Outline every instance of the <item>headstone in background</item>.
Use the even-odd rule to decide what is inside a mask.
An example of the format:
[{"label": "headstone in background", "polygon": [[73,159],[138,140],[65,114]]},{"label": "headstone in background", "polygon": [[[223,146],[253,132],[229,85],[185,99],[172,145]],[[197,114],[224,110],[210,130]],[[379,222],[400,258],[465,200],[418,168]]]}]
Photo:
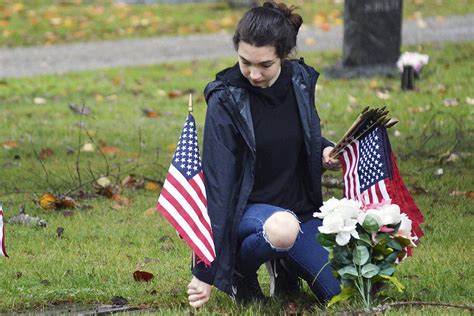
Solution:
[{"label": "headstone in background", "polygon": [[327,70],[326,74],[331,77],[348,78],[362,76],[387,75],[394,76],[397,72],[396,63],[400,55],[402,19],[402,0],[345,0],[344,11],[344,26],[343,57],[341,63]]}]

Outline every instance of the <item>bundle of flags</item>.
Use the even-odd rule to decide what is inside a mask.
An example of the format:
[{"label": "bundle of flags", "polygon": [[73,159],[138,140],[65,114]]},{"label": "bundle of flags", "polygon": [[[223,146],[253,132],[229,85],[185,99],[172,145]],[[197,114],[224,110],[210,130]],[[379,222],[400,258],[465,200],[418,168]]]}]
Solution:
[{"label": "bundle of flags", "polygon": [[6,254],[5,243],[4,232],[3,215],[4,215],[3,212],[2,204],[0,204],[0,255],[7,257],[8,257],[7,252]]},{"label": "bundle of flags", "polygon": [[208,266],[216,257],[210,221],[207,210],[207,202],[199,151],[195,120],[190,112],[185,123],[165,181],[159,198],[156,207],[159,212],[166,218],[190,247],[199,260]]},{"label": "bundle of flags", "polygon": [[424,218],[411,196],[402,179],[391,148],[386,129],[392,126],[398,122],[388,117],[389,111],[385,107],[373,109],[366,107],[346,133],[336,145],[330,156],[340,155],[343,170],[344,190],[344,196],[349,199],[360,200],[364,205],[389,203],[397,204],[400,208],[412,221],[412,236],[415,240],[424,235],[419,225],[424,222]]}]

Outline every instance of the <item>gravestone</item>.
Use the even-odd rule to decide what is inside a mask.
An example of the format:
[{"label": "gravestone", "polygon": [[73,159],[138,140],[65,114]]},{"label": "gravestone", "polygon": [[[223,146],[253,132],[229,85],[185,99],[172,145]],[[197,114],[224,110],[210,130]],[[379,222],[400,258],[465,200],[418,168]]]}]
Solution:
[{"label": "gravestone", "polygon": [[396,63],[400,55],[402,18],[402,0],[345,0],[344,9],[344,28],[343,51],[342,61],[337,65],[327,70],[326,74],[332,77],[337,77],[348,78],[362,76],[387,75],[395,75],[397,72]]}]

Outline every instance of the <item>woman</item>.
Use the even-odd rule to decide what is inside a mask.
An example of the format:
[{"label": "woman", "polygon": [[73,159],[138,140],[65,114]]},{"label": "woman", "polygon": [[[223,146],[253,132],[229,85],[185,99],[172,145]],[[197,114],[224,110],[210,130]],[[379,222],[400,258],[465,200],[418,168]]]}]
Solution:
[{"label": "woman", "polygon": [[212,284],[239,302],[264,299],[257,278],[257,271],[261,264],[268,262],[275,294],[284,294],[285,290],[297,290],[299,277],[305,280],[320,301],[325,302],[339,292],[339,284],[326,264],[328,260],[327,252],[316,242],[317,227],[322,223],[311,215],[322,205],[321,176],[323,168],[338,169],[341,162],[328,156],[333,144],[321,136],[319,119],[314,106],[315,85],[319,74],[301,60],[288,60],[288,56],[296,46],[297,33],[302,23],[301,16],[292,12],[295,8],[269,1],[258,7],[250,9],[241,19],[236,29],[233,40],[238,56],[238,64],[217,74],[216,80],[208,84],[204,92],[208,103],[203,142],[203,165],[208,203],[217,257],[209,268],[200,262],[193,268],[193,277],[188,287],[189,302],[192,307],[200,307],[209,300]]}]

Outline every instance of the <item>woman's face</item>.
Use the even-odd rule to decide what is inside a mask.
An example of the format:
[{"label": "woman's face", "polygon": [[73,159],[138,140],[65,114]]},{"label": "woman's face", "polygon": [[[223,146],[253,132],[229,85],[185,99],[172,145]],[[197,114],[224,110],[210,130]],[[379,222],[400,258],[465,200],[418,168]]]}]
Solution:
[{"label": "woman's face", "polygon": [[271,46],[267,46],[257,47],[242,41],[239,44],[237,52],[238,54],[240,70],[244,77],[248,79],[253,86],[264,88],[270,87],[277,79],[281,70],[281,60],[276,53],[275,47]]}]

